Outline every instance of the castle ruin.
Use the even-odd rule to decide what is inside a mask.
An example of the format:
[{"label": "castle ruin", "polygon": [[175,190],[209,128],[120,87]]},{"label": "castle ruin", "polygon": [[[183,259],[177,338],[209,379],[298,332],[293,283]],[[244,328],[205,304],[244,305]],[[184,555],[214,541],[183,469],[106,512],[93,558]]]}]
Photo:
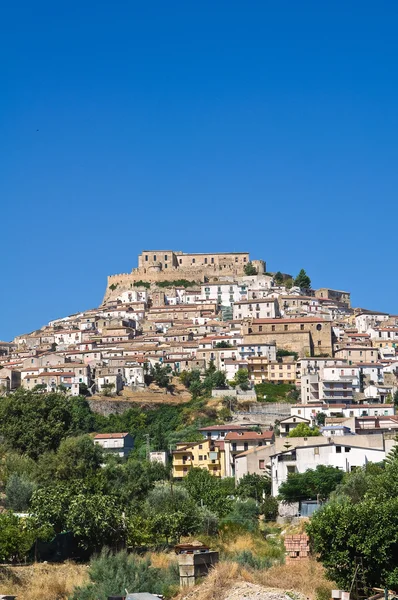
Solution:
[{"label": "castle ruin", "polygon": [[108,301],[113,296],[112,292],[117,288],[118,293],[130,289],[134,283],[142,281],[152,284],[162,281],[174,281],[183,279],[199,283],[205,281],[215,281],[229,277],[242,277],[245,273],[245,267],[250,261],[257,271],[260,275],[265,273],[265,262],[261,260],[251,260],[248,252],[228,253],[185,253],[181,251],[165,250],[144,250],[138,257],[138,267],[133,269],[130,273],[117,274],[108,276],[107,289],[104,302]]}]

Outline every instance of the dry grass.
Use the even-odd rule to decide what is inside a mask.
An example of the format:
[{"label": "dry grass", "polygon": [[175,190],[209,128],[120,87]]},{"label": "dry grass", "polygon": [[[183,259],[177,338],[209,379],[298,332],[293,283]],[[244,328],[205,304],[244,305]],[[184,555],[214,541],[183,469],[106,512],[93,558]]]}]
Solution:
[{"label": "dry grass", "polygon": [[229,593],[235,585],[242,581],[257,584],[268,590],[293,591],[313,600],[316,598],[316,589],[321,586],[327,587],[331,590],[336,587],[333,583],[327,580],[322,566],[313,559],[306,559],[298,562],[285,565],[275,566],[267,570],[249,571],[240,567],[237,563],[223,562],[218,565],[201,584],[197,586],[189,593],[183,592],[174,600],[218,600],[229,597]]},{"label": "dry grass", "polygon": [[190,593],[183,592],[177,596],[176,600],[219,600],[226,597],[226,595],[236,582],[241,581],[247,581],[253,584],[253,576],[247,570],[243,569],[235,563],[220,563],[217,567],[212,570],[204,582],[194,587]]},{"label": "dry grass", "polygon": [[315,599],[315,589],[323,585],[331,590],[336,588],[336,585],[326,579],[325,572],[321,564],[315,560],[311,559],[303,559],[296,562],[292,561],[284,565],[276,565],[267,570],[255,572],[255,581],[267,587],[282,588],[299,592],[310,598]]},{"label": "dry grass", "polygon": [[19,598],[26,600],[66,600],[76,586],[84,584],[88,580],[87,567],[68,562],[60,565],[41,563],[37,563],[33,565],[24,567],[5,567],[0,573],[0,594],[6,594],[15,595]]},{"label": "dry grass", "polygon": [[145,556],[149,558],[153,567],[162,569],[166,569],[170,567],[174,563],[178,563],[177,555],[173,552],[148,552]]}]

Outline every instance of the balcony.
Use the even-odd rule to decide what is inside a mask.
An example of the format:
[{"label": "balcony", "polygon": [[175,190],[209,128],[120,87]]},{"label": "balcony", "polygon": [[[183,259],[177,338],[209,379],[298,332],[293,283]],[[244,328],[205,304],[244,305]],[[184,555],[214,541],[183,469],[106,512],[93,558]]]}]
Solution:
[{"label": "balcony", "polygon": [[282,454],[278,456],[278,461],[281,462],[287,462],[296,461],[296,451],[293,451],[287,454]]}]

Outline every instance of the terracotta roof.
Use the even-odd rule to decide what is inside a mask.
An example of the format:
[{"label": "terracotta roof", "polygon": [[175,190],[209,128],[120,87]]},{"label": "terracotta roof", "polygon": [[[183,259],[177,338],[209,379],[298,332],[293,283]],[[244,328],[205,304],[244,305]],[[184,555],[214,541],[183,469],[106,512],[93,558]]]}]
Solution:
[{"label": "terracotta roof", "polygon": [[205,427],[199,428],[199,431],[241,431],[246,430],[253,426],[254,425],[236,425],[230,424],[232,425],[213,425]]},{"label": "terracotta roof", "polygon": [[95,435],[94,439],[114,439],[114,438],[118,439],[126,437],[126,436],[130,434],[127,432],[123,432],[125,433],[107,433],[99,434]]},{"label": "terracotta roof", "polygon": [[253,431],[245,431],[243,432],[230,432],[225,436],[225,440],[255,440],[260,439],[258,440],[266,439],[271,440],[274,436],[274,432],[270,431],[260,432],[260,433]]},{"label": "terracotta roof", "polygon": [[301,318],[279,318],[271,319],[273,318],[259,319],[253,319],[252,322],[254,324],[269,324],[288,323],[286,324],[293,323],[324,323],[330,321],[325,321],[325,319],[312,317],[303,317]]}]

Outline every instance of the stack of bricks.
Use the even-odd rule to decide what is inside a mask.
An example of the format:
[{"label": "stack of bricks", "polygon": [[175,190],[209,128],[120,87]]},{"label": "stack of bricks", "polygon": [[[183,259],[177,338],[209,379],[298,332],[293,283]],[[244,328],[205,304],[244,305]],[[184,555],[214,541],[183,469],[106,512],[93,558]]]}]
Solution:
[{"label": "stack of bricks", "polygon": [[295,535],[285,535],[284,542],[286,550],[286,562],[303,559],[308,557],[310,553],[309,542],[309,537],[305,534],[299,534]]}]

